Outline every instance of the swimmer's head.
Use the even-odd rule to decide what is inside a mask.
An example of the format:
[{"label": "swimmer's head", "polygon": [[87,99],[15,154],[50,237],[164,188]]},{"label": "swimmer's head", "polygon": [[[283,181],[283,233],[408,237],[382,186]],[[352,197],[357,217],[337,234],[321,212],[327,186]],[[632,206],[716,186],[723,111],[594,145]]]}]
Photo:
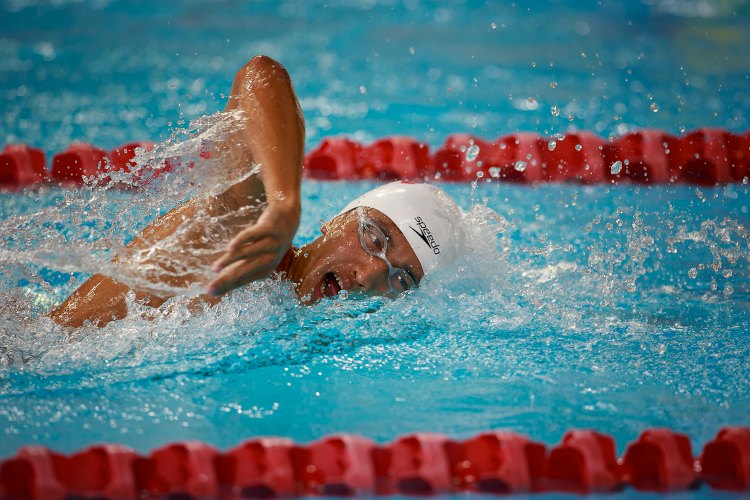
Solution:
[{"label": "swimmer's head", "polygon": [[398,228],[416,255],[425,273],[437,270],[453,262],[459,253],[460,231],[460,210],[450,196],[441,189],[433,185],[418,183],[394,182],[379,187],[364,194],[349,203],[341,210],[340,215],[359,207],[365,207],[377,210],[390,219]]},{"label": "swimmer's head", "polygon": [[330,221],[321,227],[324,235],[301,249],[290,277],[298,283],[297,293],[304,302],[313,302],[324,297],[335,295],[344,290],[372,295],[392,296],[416,286],[427,273],[446,267],[457,257],[461,240],[460,211],[453,200],[442,190],[432,185],[395,182],[377,188],[353,200]]}]

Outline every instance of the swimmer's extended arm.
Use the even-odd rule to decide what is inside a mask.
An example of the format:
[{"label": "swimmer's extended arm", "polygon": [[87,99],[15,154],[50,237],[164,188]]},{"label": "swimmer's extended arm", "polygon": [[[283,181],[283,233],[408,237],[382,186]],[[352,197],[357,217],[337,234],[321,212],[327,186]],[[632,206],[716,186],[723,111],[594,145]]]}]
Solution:
[{"label": "swimmer's extended arm", "polygon": [[[254,176],[237,183],[220,195],[186,202],[149,224],[115,260],[126,261],[130,253],[158,247],[158,243],[171,236],[198,212],[221,215],[266,199],[267,207],[255,223],[237,218],[231,228],[238,233],[223,254],[218,254],[215,269],[222,271],[206,288],[211,295],[218,295],[248,282],[265,277],[272,272],[290,247],[299,224],[301,205],[300,190],[304,145],[304,122],[288,73],[279,63],[265,56],[256,56],[235,75],[231,96],[225,110],[242,109],[244,126],[216,148],[215,154],[232,159],[223,166],[243,175],[255,162],[261,165],[260,181]],[[104,275],[94,275],[49,315],[60,325],[79,327],[87,320],[100,326],[127,315],[126,295],[132,290],[127,286]],[[186,275],[178,277],[168,273],[149,279],[163,281],[172,286],[184,287],[200,280],[199,276]],[[133,290],[137,301],[157,307],[167,299],[142,290]],[[189,235],[202,233],[186,228],[182,241],[186,247],[199,247],[200,243]],[[165,265],[157,254],[155,261]]]}]

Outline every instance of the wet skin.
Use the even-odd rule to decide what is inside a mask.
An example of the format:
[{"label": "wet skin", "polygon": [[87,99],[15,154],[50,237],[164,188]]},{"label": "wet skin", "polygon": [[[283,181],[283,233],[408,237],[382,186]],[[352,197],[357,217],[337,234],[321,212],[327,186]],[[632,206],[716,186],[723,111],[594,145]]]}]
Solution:
[{"label": "wet skin", "polygon": [[[343,289],[355,294],[376,295],[389,295],[388,272],[387,264],[381,258],[368,254],[361,245],[358,232],[359,220],[356,211],[350,211],[323,225],[321,229],[324,234],[311,243],[300,248],[291,250],[277,269],[296,284],[296,292],[302,303],[311,303],[336,294]],[[419,283],[425,274],[416,255],[404,236],[391,220],[375,209],[366,208],[365,212],[382,230],[387,240],[387,248],[386,257],[392,266],[402,268],[411,274],[415,283]]]}]

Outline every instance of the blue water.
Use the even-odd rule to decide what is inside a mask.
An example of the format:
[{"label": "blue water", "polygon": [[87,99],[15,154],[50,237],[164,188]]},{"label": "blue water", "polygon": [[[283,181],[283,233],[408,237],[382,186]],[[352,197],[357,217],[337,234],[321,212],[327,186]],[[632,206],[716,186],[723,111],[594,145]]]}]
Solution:
[{"label": "blue water", "polygon": [[[328,300],[308,308],[297,304],[289,286],[272,280],[246,288],[201,314],[191,314],[179,297],[151,321],[134,314],[99,331],[89,328],[69,336],[44,318],[45,312],[101,267],[138,229],[171,204],[177,184],[148,192],[42,190],[0,195],[0,457],[13,455],[22,444],[42,444],[68,453],[94,442],[121,442],[144,452],[173,440],[198,439],[225,448],[253,435],[284,435],[303,442],[337,431],[360,433],[382,442],[409,431],[428,430],[465,438],[486,429],[511,429],[552,445],[571,427],[590,427],[614,435],[620,451],[646,427],[667,426],[690,435],[696,452],[723,425],[750,425],[750,224],[748,186],[740,184],[713,188],[544,185],[532,187],[481,182],[477,185],[444,185],[467,213],[469,249],[455,270],[437,276],[399,300]],[[704,125],[743,131],[750,127],[748,3],[686,1],[525,3],[383,1],[335,2],[83,2],[14,0],[0,3],[0,136],[7,142],[24,141],[54,153],[77,139],[109,148],[133,139],[166,140],[189,121],[222,108],[234,71],[256,52],[275,56],[289,68],[306,115],[309,148],[327,135],[346,134],[363,141],[390,134],[411,135],[437,146],[451,132],[470,132],[489,139],[518,130],[548,134],[580,129],[611,136],[638,127],[658,127],[674,133]],[[320,223],[373,184],[304,182],[304,217],[296,243],[314,239]]]}]

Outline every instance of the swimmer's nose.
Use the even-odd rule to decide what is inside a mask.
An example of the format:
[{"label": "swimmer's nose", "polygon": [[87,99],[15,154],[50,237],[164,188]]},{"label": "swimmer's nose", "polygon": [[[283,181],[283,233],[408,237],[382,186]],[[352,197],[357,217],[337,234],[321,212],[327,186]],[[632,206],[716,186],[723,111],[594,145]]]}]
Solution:
[{"label": "swimmer's nose", "polygon": [[381,295],[386,293],[389,288],[387,283],[388,275],[388,265],[381,259],[374,256],[369,256],[357,270],[357,281],[363,289],[364,292],[371,295]]}]

